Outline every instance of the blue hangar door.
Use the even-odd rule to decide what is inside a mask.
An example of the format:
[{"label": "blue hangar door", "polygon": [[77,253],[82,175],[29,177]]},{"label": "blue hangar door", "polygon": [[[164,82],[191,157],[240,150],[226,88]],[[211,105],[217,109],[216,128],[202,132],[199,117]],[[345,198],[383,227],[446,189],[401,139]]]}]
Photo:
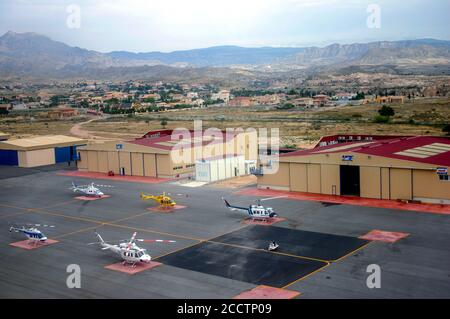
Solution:
[{"label": "blue hangar door", "polygon": [[0,165],[18,166],[18,154],[16,150],[0,150]]},{"label": "blue hangar door", "polygon": [[68,162],[76,159],[76,146],[68,146],[66,147],[56,147],[55,150],[55,163]]}]

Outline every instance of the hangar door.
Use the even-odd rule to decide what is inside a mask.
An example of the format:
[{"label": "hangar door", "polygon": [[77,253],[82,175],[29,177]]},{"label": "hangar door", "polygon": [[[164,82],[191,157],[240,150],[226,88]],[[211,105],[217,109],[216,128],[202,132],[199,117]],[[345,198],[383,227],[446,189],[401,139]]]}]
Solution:
[{"label": "hangar door", "polygon": [[18,164],[18,154],[16,150],[0,150],[0,165],[4,165],[17,166]]},{"label": "hangar door", "polygon": [[358,166],[340,165],[340,184],[341,195],[360,196],[360,167]]},{"label": "hangar door", "polygon": [[75,146],[68,146],[66,147],[55,147],[55,163],[68,162],[76,159],[75,153],[76,154]]}]

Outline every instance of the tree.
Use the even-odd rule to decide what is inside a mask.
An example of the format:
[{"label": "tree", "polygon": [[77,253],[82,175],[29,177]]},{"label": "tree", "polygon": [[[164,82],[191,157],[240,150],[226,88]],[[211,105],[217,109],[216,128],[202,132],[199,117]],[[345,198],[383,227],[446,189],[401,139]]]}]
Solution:
[{"label": "tree", "polygon": [[355,96],[350,99],[355,100],[360,100],[365,98],[365,96],[364,92],[357,92],[356,96]]},{"label": "tree", "polygon": [[448,124],[444,126],[442,130],[444,132],[448,134],[446,135],[450,135],[450,124]]},{"label": "tree", "polygon": [[395,112],[393,108],[385,105],[384,104],[380,110],[378,110],[379,115],[387,117],[394,116],[395,114]]},{"label": "tree", "polygon": [[165,118],[163,118],[160,123],[163,128],[165,129],[167,124],[168,124],[168,120]]},{"label": "tree", "polygon": [[281,110],[291,109],[295,107],[292,103],[286,103],[281,106],[278,106],[277,109],[283,109]]},{"label": "tree", "polygon": [[80,103],[80,107],[85,108],[89,108],[89,104],[86,100],[82,100]]},{"label": "tree", "polygon": [[144,101],[145,103],[149,103],[154,104],[155,103],[155,99],[152,97],[148,98],[145,98]]}]

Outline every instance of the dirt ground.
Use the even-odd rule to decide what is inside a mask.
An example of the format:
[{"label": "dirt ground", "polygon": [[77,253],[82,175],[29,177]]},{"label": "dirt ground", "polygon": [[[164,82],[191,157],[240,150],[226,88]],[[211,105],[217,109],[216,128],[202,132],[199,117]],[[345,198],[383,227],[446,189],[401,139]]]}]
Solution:
[{"label": "dirt ground", "polygon": [[162,129],[161,121],[164,117],[167,121],[166,128],[172,129],[179,128],[194,129],[194,120],[202,120],[203,128],[215,127],[221,129],[241,127],[245,129],[249,128],[262,129],[279,129],[281,140],[281,147],[312,147],[323,135],[342,134],[394,134],[417,135],[443,135],[442,128],[444,124],[450,123],[450,98],[424,99],[409,101],[403,104],[391,104],[396,113],[388,124],[373,123],[373,119],[381,105],[372,104],[359,106],[347,106],[332,108],[324,108],[317,110],[278,110],[265,107],[251,107],[243,108],[219,107],[183,110],[155,113],[145,113],[132,116],[120,116],[94,120],[86,117],[81,117],[68,120],[41,120],[31,121],[25,118],[14,119],[6,118],[0,118],[0,131],[11,134],[15,137],[48,134],[63,134],[79,136],[94,141],[132,139],[141,136],[151,130]]}]

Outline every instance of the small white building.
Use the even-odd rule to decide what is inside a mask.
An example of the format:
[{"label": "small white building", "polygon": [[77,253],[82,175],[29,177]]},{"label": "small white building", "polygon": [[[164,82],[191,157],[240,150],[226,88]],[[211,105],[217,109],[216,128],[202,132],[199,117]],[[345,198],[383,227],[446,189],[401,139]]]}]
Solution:
[{"label": "small white building", "polygon": [[196,180],[204,182],[212,182],[216,181],[244,175],[249,174],[245,169],[249,167],[246,161],[244,155],[226,155],[224,156],[219,156],[198,160],[196,161],[195,172]]}]

